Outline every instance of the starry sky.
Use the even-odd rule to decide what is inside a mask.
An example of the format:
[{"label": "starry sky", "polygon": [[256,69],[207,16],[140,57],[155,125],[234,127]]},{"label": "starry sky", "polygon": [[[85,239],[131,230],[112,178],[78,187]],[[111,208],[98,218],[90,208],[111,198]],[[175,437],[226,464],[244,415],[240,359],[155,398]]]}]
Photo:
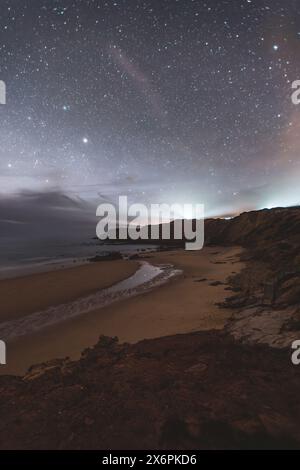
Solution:
[{"label": "starry sky", "polygon": [[300,108],[291,103],[292,82],[300,78],[300,0],[110,0],[2,0],[0,22],[0,79],[5,81],[7,88],[7,105],[0,105],[0,197],[16,197],[27,192],[57,192],[95,203],[104,200],[115,201],[118,195],[128,195],[132,202],[160,203],[205,203],[206,215],[232,214],[245,210],[300,203],[299,187],[300,167]]}]

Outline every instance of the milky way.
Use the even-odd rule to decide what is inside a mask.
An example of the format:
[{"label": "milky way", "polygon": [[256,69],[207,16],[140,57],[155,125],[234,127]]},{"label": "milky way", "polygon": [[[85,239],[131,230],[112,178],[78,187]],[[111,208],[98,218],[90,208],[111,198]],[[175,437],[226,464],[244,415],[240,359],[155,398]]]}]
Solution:
[{"label": "milky way", "polygon": [[134,1],[2,0],[0,23],[0,79],[5,81],[7,88],[7,104],[0,107],[0,181],[2,194],[17,194],[24,190],[59,191],[86,199],[114,199],[119,194],[127,194],[136,202],[205,202],[209,214],[220,214],[267,206],[300,203],[298,184],[300,173],[300,108],[291,103],[292,82],[300,77],[300,6],[298,0],[246,0],[200,1],[184,0]]}]

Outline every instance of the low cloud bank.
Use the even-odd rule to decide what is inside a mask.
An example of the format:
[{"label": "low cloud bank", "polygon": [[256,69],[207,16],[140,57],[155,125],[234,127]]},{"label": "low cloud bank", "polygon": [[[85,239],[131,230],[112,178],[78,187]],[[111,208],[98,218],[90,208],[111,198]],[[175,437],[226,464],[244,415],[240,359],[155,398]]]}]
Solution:
[{"label": "low cloud bank", "polygon": [[0,195],[0,238],[23,238],[27,239],[52,238],[82,238],[95,236],[96,219],[95,214],[96,208],[91,204],[77,197],[72,198],[59,191],[47,192],[31,192],[27,191],[12,195]]}]

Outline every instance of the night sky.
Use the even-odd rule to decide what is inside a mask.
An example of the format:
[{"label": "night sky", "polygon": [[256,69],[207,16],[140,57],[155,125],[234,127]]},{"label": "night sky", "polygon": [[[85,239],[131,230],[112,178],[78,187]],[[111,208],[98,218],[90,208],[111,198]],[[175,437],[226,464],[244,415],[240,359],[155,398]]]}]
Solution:
[{"label": "night sky", "polygon": [[129,195],[132,202],[205,203],[207,216],[234,213],[244,210],[300,203],[299,183],[300,171],[300,108],[291,103],[292,82],[300,78],[300,0],[228,0],[218,1],[168,0],[147,1],[123,0],[102,1],[98,0],[2,0],[0,20],[0,79],[7,83],[7,105],[0,105],[0,192],[3,197],[22,194],[26,191],[48,192],[59,191],[71,196],[95,201],[103,199],[114,200],[120,194]]}]

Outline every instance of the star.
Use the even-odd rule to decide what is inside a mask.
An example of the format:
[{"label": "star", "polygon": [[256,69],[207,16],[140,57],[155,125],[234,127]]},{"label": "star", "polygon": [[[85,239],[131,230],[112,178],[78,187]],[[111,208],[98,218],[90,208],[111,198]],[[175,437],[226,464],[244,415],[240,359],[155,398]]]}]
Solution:
[{"label": "star", "polygon": [[[52,185],[67,193],[91,196],[104,184],[109,186],[112,196],[124,186],[133,196],[138,190],[142,200],[151,204],[161,189],[160,197],[178,199],[188,194],[193,199],[213,207],[219,189],[227,202],[239,210],[244,202],[247,208],[256,199],[249,194],[262,185],[270,193],[280,179],[280,171],[287,180],[292,174],[290,160],[300,168],[300,144],[297,139],[297,123],[300,118],[300,108],[292,107],[289,95],[291,82],[300,78],[300,49],[296,47],[300,37],[300,2],[238,0],[234,14],[229,16],[229,0],[216,0],[212,2],[169,0],[158,2],[94,1],[83,2],[71,1],[53,2],[46,0],[38,7],[28,0],[23,2],[2,2],[17,4],[0,17],[0,30],[4,31],[0,45],[1,63],[0,80],[7,81],[8,104],[0,108],[1,117],[0,136],[1,189],[16,193],[25,189],[51,189]],[[20,40],[19,30],[26,31],[24,42]],[[291,186],[286,181],[284,191],[290,191]],[[269,172],[257,171],[264,166]]]}]

